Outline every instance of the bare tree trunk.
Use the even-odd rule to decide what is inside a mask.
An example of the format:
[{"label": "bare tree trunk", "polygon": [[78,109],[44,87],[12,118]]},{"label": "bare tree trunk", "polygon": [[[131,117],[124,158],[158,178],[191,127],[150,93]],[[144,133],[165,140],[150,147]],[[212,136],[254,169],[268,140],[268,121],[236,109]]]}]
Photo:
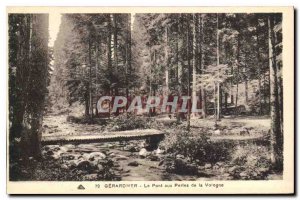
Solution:
[{"label": "bare tree trunk", "polygon": [[[262,94],[261,77],[261,68],[260,51],[260,47],[258,30],[256,31],[256,35],[257,41],[256,39],[257,45],[257,49],[256,47],[257,55],[258,71],[258,84],[259,100],[259,113],[261,116],[262,112]],[[259,26],[259,22],[257,18],[257,30]]]},{"label": "bare tree trunk", "polygon": [[107,39],[107,62],[108,68],[112,74],[112,52],[111,47],[112,41],[111,26],[111,20],[110,15],[107,16],[108,24],[108,34],[109,32]]},{"label": "bare tree trunk", "polygon": [[271,127],[270,131],[271,137],[271,161],[274,166],[274,168],[278,170],[282,170],[283,164],[283,146],[282,133],[280,121],[280,112],[278,94],[278,84],[277,75],[278,71],[276,63],[276,54],[274,50],[274,30],[273,32],[274,24],[274,20],[272,16],[269,16],[268,21],[268,25],[269,39],[268,37],[269,45],[269,57],[270,79],[270,100],[271,108],[270,106],[271,113],[270,111],[271,117]]},{"label": "bare tree trunk", "polygon": [[[190,54],[191,49],[190,46],[190,27],[188,24],[187,31],[187,50],[188,72],[188,95],[190,98],[191,94],[189,93],[191,93],[190,89],[191,81],[191,71]],[[190,124],[191,114],[191,110],[190,101],[188,101],[188,107],[187,124],[187,130],[190,131]],[[190,17],[188,14],[187,19],[189,21],[190,21]]]},{"label": "bare tree trunk", "polygon": [[93,104],[92,89],[92,68],[91,47],[91,39],[89,39],[88,53],[89,65],[89,113],[91,117],[92,119],[93,117]]},{"label": "bare tree trunk", "polygon": [[240,57],[239,59],[240,55],[240,36],[238,33],[237,40],[237,53],[236,58],[237,70],[236,83],[237,81],[236,87],[236,91],[235,106],[235,111],[237,115],[238,113],[238,109],[237,111],[238,104],[239,88],[239,71],[240,65],[239,67],[240,63],[239,61]]},{"label": "bare tree trunk", "polygon": [[[200,47],[200,63],[201,74],[203,74],[204,69],[205,71],[204,64],[204,58],[203,45],[204,41],[203,24],[203,17],[201,13],[200,15]],[[201,101],[202,107],[201,105],[202,111],[202,117],[205,118],[206,118],[206,91],[204,86],[202,86],[201,89]]]},{"label": "bare tree trunk", "polygon": [[118,57],[117,48],[118,34],[117,19],[117,14],[113,14],[113,18],[114,34],[114,64],[115,70],[117,70],[118,64]]},{"label": "bare tree trunk", "polygon": [[165,57],[166,61],[165,72],[165,79],[166,91],[166,95],[169,95],[169,57],[168,53],[169,49],[169,39],[168,32],[168,28],[166,25],[165,32],[166,36],[165,37],[166,42]]},{"label": "bare tree trunk", "polygon": [[[217,107],[216,120],[220,120],[220,95],[221,91],[219,90],[221,89],[220,84],[220,80],[219,82],[220,76],[220,69],[218,69],[218,73],[217,88]],[[219,18],[217,13],[217,66],[218,68],[220,64],[220,60],[219,43]]]},{"label": "bare tree trunk", "polygon": [[[197,44],[196,40],[197,34],[195,33],[197,33],[196,29],[197,27],[196,22],[197,24],[197,19],[196,14],[193,14],[193,36],[192,43],[193,59],[192,64],[193,62],[192,71],[192,94],[191,101],[195,104],[197,105],[197,99],[196,100],[197,92],[196,83],[197,65],[196,57],[197,55]],[[197,113],[192,113],[194,117],[195,115],[196,117]],[[194,102],[195,100],[196,102]]]}]

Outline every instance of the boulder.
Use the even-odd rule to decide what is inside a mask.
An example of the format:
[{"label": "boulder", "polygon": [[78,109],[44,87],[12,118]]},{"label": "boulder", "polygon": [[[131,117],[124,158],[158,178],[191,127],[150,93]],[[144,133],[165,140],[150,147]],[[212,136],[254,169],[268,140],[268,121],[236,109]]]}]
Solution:
[{"label": "boulder", "polygon": [[121,155],[117,155],[119,156],[115,157],[115,160],[118,161],[124,160],[128,160],[128,157]]},{"label": "boulder", "polygon": [[144,148],[142,148],[139,152],[139,156],[142,158],[146,158],[149,154],[149,152]]},{"label": "boulder", "polygon": [[235,173],[235,172],[237,169],[237,167],[235,166],[231,167],[228,169],[229,174],[230,173]]},{"label": "boulder", "polygon": [[75,145],[71,144],[67,144],[63,146],[69,149],[74,149],[75,147]]},{"label": "boulder", "polygon": [[79,158],[83,158],[85,160],[89,160],[90,154],[88,153],[84,153],[84,154],[79,157]]},{"label": "boulder", "polygon": [[61,167],[61,169],[69,169],[69,168],[66,164],[62,164]]},{"label": "boulder", "polygon": [[158,148],[159,149],[154,150],[153,153],[157,155],[163,154],[164,152],[164,151]]},{"label": "boulder", "polygon": [[70,149],[65,146],[62,146],[62,148],[61,146],[59,150],[62,152],[66,152]]},{"label": "boulder", "polygon": [[133,162],[129,162],[128,165],[129,166],[134,166],[135,167],[139,165],[140,164],[136,161],[131,161]]},{"label": "boulder", "polygon": [[193,175],[198,174],[198,169],[196,165],[194,164],[192,164],[188,163],[188,161],[184,159],[176,159],[174,163],[174,167],[175,173],[187,175]]},{"label": "boulder", "polygon": [[212,167],[213,166],[209,163],[206,163],[204,166],[205,169],[208,169]]},{"label": "boulder", "polygon": [[51,158],[55,160],[57,160],[61,157],[60,156],[59,154],[55,154],[51,155]]},{"label": "boulder", "polygon": [[241,177],[247,177],[249,175],[245,172],[242,172],[238,175]]},{"label": "boulder", "polygon": [[128,151],[133,152],[139,152],[139,148],[134,146],[130,146],[128,149]]},{"label": "boulder", "polygon": [[67,160],[74,160],[75,159],[75,155],[66,153],[64,153],[60,155],[62,159]]},{"label": "boulder", "polygon": [[151,161],[160,161],[160,158],[156,155],[150,155],[149,158]]},{"label": "boulder", "polygon": [[98,164],[97,167],[97,168],[99,172],[103,172],[104,170],[104,168],[102,164]]},{"label": "boulder", "polygon": [[214,135],[220,135],[221,133],[222,132],[218,129],[214,131]]},{"label": "boulder", "polygon": [[259,173],[260,172],[261,173],[265,173],[269,171],[269,168],[265,167],[261,167],[257,169]]},{"label": "boulder", "polygon": [[83,160],[81,162],[80,160],[77,164],[77,169],[78,169],[90,172],[91,171],[93,167],[89,161]]},{"label": "boulder", "polygon": [[92,161],[95,160],[101,160],[106,158],[106,155],[101,152],[92,152],[94,153],[90,153],[89,156],[88,160]]},{"label": "boulder", "polygon": [[84,176],[84,179],[89,180],[97,180],[98,178],[98,174],[94,173],[92,174],[88,174]]},{"label": "boulder", "polygon": [[52,150],[48,150],[46,153],[46,155],[50,156],[54,155],[54,152]]}]

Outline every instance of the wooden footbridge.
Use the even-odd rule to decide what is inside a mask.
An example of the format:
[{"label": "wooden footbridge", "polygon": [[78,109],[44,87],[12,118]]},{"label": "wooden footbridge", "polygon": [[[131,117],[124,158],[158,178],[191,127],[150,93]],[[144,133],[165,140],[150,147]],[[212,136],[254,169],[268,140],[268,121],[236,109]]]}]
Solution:
[{"label": "wooden footbridge", "polygon": [[152,129],[144,129],[142,130],[135,130],[121,131],[107,132],[99,133],[99,135],[93,134],[95,135],[63,135],[43,136],[42,139],[42,144],[44,145],[57,144],[65,144],[69,143],[73,144],[90,143],[111,142],[122,141],[137,140],[141,140],[145,139],[149,144],[157,145],[164,137],[164,133],[158,130]]}]

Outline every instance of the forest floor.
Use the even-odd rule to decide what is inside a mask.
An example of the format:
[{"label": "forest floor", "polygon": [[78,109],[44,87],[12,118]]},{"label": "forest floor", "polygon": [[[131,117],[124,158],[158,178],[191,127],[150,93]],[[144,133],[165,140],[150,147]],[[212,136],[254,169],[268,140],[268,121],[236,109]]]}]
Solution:
[{"label": "forest floor", "polygon": [[[169,180],[221,180],[250,179],[281,179],[283,175],[273,172],[265,162],[260,159],[261,153],[266,154],[268,147],[250,143],[246,145],[238,144],[233,154],[235,161],[207,162],[196,163],[191,161],[189,157],[179,154],[165,151],[164,145],[168,141],[168,137],[172,137],[186,125],[184,121],[179,128],[176,124],[168,123],[173,121],[165,117],[167,123],[161,122],[158,127],[152,127],[168,132],[165,139],[158,149],[149,151],[145,146],[145,141],[141,140],[136,140],[124,142],[115,142],[95,143],[74,145],[70,144],[62,145],[49,145],[43,146],[43,162],[29,161],[30,171],[26,166],[22,169],[25,174],[20,180],[120,180],[128,181],[140,180],[148,181]],[[270,125],[270,119],[267,117],[225,117],[219,122],[216,129],[214,120],[212,118],[202,119],[193,118],[191,121],[191,133],[198,135],[207,135],[213,138],[218,138],[222,140],[242,140],[248,137],[258,138],[262,138],[267,136]],[[43,136],[92,135],[96,135],[107,134],[107,124],[96,124],[73,123],[67,120],[67,115],[47,115],[44,119],[44,123],[43,127],[44,131]],[[237,159],[239,163],[242,157],[249,160],[247,157],[257,160],[252,167],[252,161],[246,162],[240,166],[236,166]],[[187,169],[190,173],[185,173],[180,169]],[[168,162],[172,162],[171,167]]]}]

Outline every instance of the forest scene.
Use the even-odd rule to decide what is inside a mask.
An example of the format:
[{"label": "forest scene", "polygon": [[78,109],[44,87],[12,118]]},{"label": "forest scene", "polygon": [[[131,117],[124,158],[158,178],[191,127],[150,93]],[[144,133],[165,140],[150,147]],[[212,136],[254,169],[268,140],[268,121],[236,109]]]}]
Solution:
[{"label": "forest scene", "polygon": [[[9,181],[174,181],[225,180],[282,180],[283,167],[283,136],[282,13],[109,13],[77,14],[59,14],[58,31],[53,39],[51,33],[53,24],[48,22],[51,14],[8,14],[8,43],[9,101],[8,105],[9,119]],[[52,38],[53,44],[48,43]]]}]

